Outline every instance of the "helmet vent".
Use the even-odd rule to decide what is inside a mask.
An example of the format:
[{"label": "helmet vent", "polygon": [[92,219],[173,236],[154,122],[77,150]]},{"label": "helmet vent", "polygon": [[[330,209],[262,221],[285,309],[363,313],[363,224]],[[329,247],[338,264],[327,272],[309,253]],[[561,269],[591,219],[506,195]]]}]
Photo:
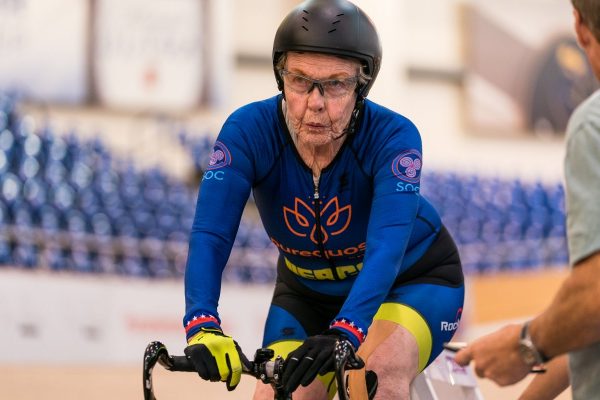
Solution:
[{"label": "helmet vent", "polygon": [[[332,25],[334,25],[339,23],[342,21],[339,19],[334,21],[333,20]],[[329,31],[327,32],[330,33],[335,32],[336,30],[335,28]],[[344,14],[342,13],[335,16],[338,17],[344,16]]]},{"label": "helmet vent", "polygon": [[[305,22],[309,22],[309,21],[306,17],[302,16],[302,18]],[[305,31],[309,31],[309,30],[306,26],[302,25],[302,27]],[[311,14],[306,10],[301,10],[306,14]]]}]

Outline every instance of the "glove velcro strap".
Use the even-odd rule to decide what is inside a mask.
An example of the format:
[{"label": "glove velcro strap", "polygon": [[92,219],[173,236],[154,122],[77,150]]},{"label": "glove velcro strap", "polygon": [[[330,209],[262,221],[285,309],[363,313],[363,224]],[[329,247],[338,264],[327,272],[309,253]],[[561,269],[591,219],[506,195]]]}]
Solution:
[{"label": "glove velcro strap", "polygon": [[222,332],[222,330],[215,328],[206,328],[202,327],[197,331],[190,337],[188,339],[188,344],[196,344],[199,342],[201,338],[207,334],[210,334],[225,337],[229,337]]},{"label": "glove velcro strap", "polygon": [[348,319],[343,318],[341,319],[337,319],[332,322],[329,327],[330,329],[335,330],[341,331],[348,339],[356,349],[363,343],[366,337],[364,330]]},{"label": "glove velcro strap", "polygon": [[202,314],[199,316],[195,316],[186,322],[185,325],[186,335],[188,339],[195,335],[199,330],[204,329],[215,329],[221,331],[219,320],[214,316],[210,314]]},{"label": "glove velcro strap", "polygon": [[188,340],[188,346],[185,350],[185,354],[192,362],[197,371],[203,379],[226,382],[228,390],[233,390],[239,384],[243,368],[242,365],[239,346],[231,337],[224,334],[220,329],[212,328],[199,328],[201,329]]}]

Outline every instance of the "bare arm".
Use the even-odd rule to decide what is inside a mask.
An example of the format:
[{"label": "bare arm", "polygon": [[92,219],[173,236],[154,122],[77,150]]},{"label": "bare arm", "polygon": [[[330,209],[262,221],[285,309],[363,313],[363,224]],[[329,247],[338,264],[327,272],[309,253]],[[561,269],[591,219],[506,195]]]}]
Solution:
[{"label": "bare arm", "polygon": [[552,303],[546,310],[531,322],[530,331],[534,343],[543,353],[550,357],[556,356],[563,353],[585,347],[600,340],[600,293],[600,252],[585,259],[573,267],[572,271],[559,290]]},{"label": "bare arm", "polygon": [[537,375],[531,382],[519,398],[519,400],[549,400],[554,399],[564,391],[569,385],[568,356],[565,354],[551,360],[546,365],[546,373]]},{"label": "bare arm", "polygon": [[[531,322],[530,331],[534,343],[546,356],[553,357],[600,341],[600,315],[597,311],[600,307],[600,252],[575,265],[572,272],[562,285],[548,308]],[[491,379],[500,385],[508,385],[520,381],[529,373],[529,368],[520,357],[518,345],[521,326],[513,324],[478,339],[456,354],[455,361],[463,366],[474,361],[474,370],[478,376]]]}]

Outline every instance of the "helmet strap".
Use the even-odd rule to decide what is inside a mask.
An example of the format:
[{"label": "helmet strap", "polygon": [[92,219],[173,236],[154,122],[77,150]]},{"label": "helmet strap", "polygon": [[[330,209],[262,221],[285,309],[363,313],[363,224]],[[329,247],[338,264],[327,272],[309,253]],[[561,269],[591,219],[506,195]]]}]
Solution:
[{"label": "helmet strap", "polygon": [[356,100],[354,109],[353,109],[349,123],[347,127],[341,134],[334,138],[334,140],[338,140],[345,136],[353,136],[356,132],[358,128],[358,124],[360,117],[360,115],[364,107],[364,98],[359,94]]}]

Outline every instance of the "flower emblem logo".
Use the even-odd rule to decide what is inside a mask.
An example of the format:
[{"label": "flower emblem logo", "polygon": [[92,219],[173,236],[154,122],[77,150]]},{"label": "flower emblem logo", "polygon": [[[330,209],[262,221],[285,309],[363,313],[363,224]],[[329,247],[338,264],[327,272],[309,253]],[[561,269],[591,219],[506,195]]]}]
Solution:
[{"label": "flower emblem logo", "polygon": [[[289,231],[293,234],[299,237],[309,237],[312,242],[316,244],[319,242],[317,235],[316,211],[299,198],[295,198],[293,208],[283,207],[284,220]],[[327,242],[331,236],[336,236],[344,232],[348,227],[350,223],[352,215],[352,209],[349,204],[341,208],[338,200],[337,195],[324,205],[320,211],[320,235],[323,243]]]}]

